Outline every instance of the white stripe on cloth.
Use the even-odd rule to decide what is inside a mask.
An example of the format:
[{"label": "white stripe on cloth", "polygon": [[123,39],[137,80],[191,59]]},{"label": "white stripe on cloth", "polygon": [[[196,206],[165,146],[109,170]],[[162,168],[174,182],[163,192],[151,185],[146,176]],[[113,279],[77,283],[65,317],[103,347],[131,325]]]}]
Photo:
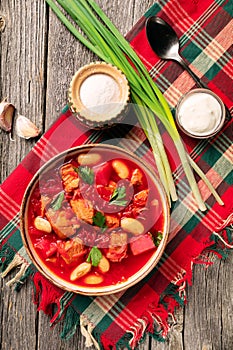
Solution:
[{"label": "white stripe on cloth", "polygon": [[12,232],[12,224],[15,228],[16,226],[19,230],[20,222],[20,215],[18,214],[20,214],[18,211],[17,215],[10,220],[9,221],[7,225],[1,230],[0,235],[0,240],[4,240],[8,235],[9,234]]},{"label": "white stripe on cloth", "polygon": [[44,137],[42,137],[39,142],[36,143],[32,150],[36,155],[40,158],[41,162],[45,162],[49,160],[54,156],[59,153],[58,150],[57,151],[47,139],[46,142]]},{"label": "white stripe on cloth", "polygon": [[9,195],[0,188],[1,202],[2,202],[1,209],[3,211],[7,214],[7,220],[9,216],[10,218],[10,220],[17,214],[20,209],[20,205],[13,200]]},{"label": "white stripe on cloth", "polygon": [[[97,324],[107,315],[122,328],[127,332],[129,319],[136,323],[137,316],[123,304],[119,300],[124,292],[114,294],[98,297],[96,297],[93,301],[83,312],[86,319],[91,319],[93,324]],[[98,311],[96,311],[96,306],[98,306]]]},{"label": "white stripe on cloth", "polygon": [[13,210],[13,206],[12,208],[9,204],[5,203],[4,206],[1,207],[1,214],[3,214],[5,218],[9,221],[13,220],[13,218],[17,215],[18,211]]},{"label": "white stripe on cloth", "polygon": [[[216,150],[221,153],[223,158],[231,164],[229,165],[233,164],[233,145],[232,145],[226,150],[224,146],[218,138],[213,145]],[[226,174],[225,176],[222,170],[221,175],[221,176],[226,177]]]}]

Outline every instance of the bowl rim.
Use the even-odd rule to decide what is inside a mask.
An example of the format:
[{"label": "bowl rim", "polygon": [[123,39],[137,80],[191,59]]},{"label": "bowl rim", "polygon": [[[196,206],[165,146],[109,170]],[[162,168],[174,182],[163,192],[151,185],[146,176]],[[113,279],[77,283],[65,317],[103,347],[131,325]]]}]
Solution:
[{"label": "bowl rim", "polygon": [[[82,145],[73,147],[61,152],[53,157],[40,167],[38,171],[34,174],[25,191],[22,202],[20,212],[20,232],[25,249],[31,260],[40,273],[55,285],[64,290],[67,291],[90,296],[106,295],[119,292],[125,290],[139,282],[150,273],[157,264],[161,257],[165,249],[168,239],[170,224],[170,208],[165,190],[158,177],[148,166],[145,162],[136,155],[120,147],[109,144],[103,144],[89,143],[91,144]],[[131,276],[126,281],[113,285],[100,287],[96,286],[85,287],[76,285],[75,283],[70,283],[64,280],[51,271],[43,261],[39,257],[36,253],[35,248],[33,253],[30,242],[30,239],[27,234],[26,221],[27,206],[30,201],[30,196],[38,181],[40,175],[44,173],[46,169],[53,165],[54,163],[58,162],[60,158],[68,156],[74,153],[82,152],[89,149],[94,148],[107,149],[122,153],[139,163],[143,170],[147,170],[147,175],[151,176],[152,180],[156,180],[156,186],[159,192],[163,206],[164,218],[163,237],[158,247],[147,262],[141,269]]]},{"label": "bowl rim", "polygon": [[[220,97],[211,90],[204,88],[195,88],[182,95],[177,104],[175,112],[175,117],[177,124],[182,131],[187,135],[193,138],[200,139],[206,139],[214,136],[220,131],[224,124],[226,116],[226,110],[223,102]],[[207,132],[204,134],[199,134],[193,133],[189,131],[185,128],[183,126],[180,122],[179,111],[181,105],[186,99],[188,97],[196,93],[205,93],[215,98],[219,104],[221,108],[221,114],[220,121],[212,132]]]}]

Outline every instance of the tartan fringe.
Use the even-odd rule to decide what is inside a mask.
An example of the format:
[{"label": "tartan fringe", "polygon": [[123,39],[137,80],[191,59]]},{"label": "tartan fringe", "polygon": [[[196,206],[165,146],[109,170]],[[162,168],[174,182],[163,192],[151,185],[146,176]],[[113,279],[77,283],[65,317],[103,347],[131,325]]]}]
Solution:
[{"label": "tartan fringe", "polygon": [[26,263],[21,263],[20,269],[19,270],[16,274],[11,280],[6,283],[7,286],[9,287],[17,283],[20,283],[20,281],[24,275],[25,275],[28,268],[28,264]]},{"label": "tartan fringe", "polygon": [[[37,310],[39,311],[43,311],[44,313],[48,315],[52,318],[51,322],[55,322],[56,316],[60,314],[61,310],[61,306],[60,301],[64,292],[63,290],[62,290],[58,287],[54,285],[48,280],[44,277],[38,272],[36,272],[33,277],[34,291],[34,302],[37,306]],[[54,310],[54,306],[58,307],[57,308],[57,312],[55,314]]]},{"label": "tartan fringe", "polygon": [[223,244],[224,244],[226,248],[231,249],[233,249],[233,243],[232,245],[233,237],[233,213],[231,213],[228,217],[228,218],[223,221],[222,225],[216,228],[215,232],[213,232],[213,235],[216,236],[214,240],[217,244],[219,239]]},{"label": "tartan fringe", "polygon": [[20,255],[11,249],[6,245],[5,246],[1,248],[0,255],[0,268],[2,272],[0,275],[1,279],[2,278],[6,277],[12,270],[18,267],[19,267],[19,271],[17,272],[13,278],[6,283],[7,286],[10,287],[15,284],[15,290],[18,291],[20,290],[24,282],[28,277],[29,275],[33,273],[33,272],[30,266],[24,259],[20,257]]},{"label": "tartan fringe", "polygon": [[208,249],[208,251],[210,251],[217,255],[220,258],[226,259],[228,257],[229,253],[233,248],[233,213],[231,216],[231,221],[229,226],[225,226],[223,225],[218,229],[211,235],[211,240],[215,243],[211,245],[210,245]]},{"label": "tartan fringe", "polygon": [[93,335],[93,331],[95,327],[94,327],[92,323],[88,321],[84,315],[81,315],[80,318],[80,329],[82,334],[85,338],[86,339],[85,346],[88,347],[94,346],[97,350],[100,350],[100,347],[97,341]]},{"label": "tartan fringe", "polygon": [[158,304],[153,304],[149,305],[148,309],[144,314],[131,328],[128,332],[131,336],[131,339],[128,341],[129,349],[135,349],[141,340],[142,342],[145,337],[146,333],[148,333],[155,339],[161,342],[165,342],[167,336],[171,328],[176,322],[174,315],[175,308],[179,307],[184,305],[186,301],[186,292],[185,294],[186,281],[187,275],[186,278],[183,270],[179,280],[177,277],[176,284],[170,283],[166,290],[164,292]]},{"label": "tartan fringe", "polygon": [[9,273],[16,267],[23,265],[24,262],[22,258],[17,254],[15,254],[12,260],[7,262],[6,260],[5,263],[5,268],[3,272],[1,273],[1,277],[3,278],[7,276],[8,274]]},{"label": "tartan fringe", "polygon": [[61,338],[67,340],[71,338],[75,333],[80,323],[80,317],[78,313],[76,312],[72,306],[69,306],[66,311],[65,317],[64,318],[63,329],[61,335],[60,333]]},{"label": "tartan fringe", "polygon": [[[176,322],[174,315],[175,308],[183,306],[187,302],[186,297],[186,287],[187,283],[192,284],[192,273],[194,264],[205,264],[207,267],[213,263],[207,255],[209,251],[217,254],[219,258],[226,258],[233,247],[233,214],[231,214],[216,231],[211,235],[210,240],[204,249],[203,253],[196,258],[193,259],[189,268],[180,272],[177,276],[169,285],[163,294],[158,305],[150,305],[146,312],[128,332],[128,334],[131,334],[131,339],[127,341],[129,343],[124,345],[129,349],[135,349],[140,341],[144,339],[146,332],[148,332],[156,340],[164,342],[171,328]],[[168,323],[169,316],[171,317],[172,323]]]},{"label": "tartan fringe", "polygon": [[[8,272],[4,272],[8,269],[8,267],[12,262],[16,254],[16,252],[12,249],[7,246],[9,245],[3,245],[5,246],[0,246],[0,266],[1,276],[2,278],[6,276]],[[9,272],[11,270],[10,268]]]},{"label": "tartan fringe", "polygon": [[16,281],[15,286],[15,291],[19,292],[21,288],[22,288],[25,281],[27,281],[27,279],[35,273],[35,270],[33,266],[31,265],[29,265],[26,270],[24,274],[17,280],[19,281]]}]

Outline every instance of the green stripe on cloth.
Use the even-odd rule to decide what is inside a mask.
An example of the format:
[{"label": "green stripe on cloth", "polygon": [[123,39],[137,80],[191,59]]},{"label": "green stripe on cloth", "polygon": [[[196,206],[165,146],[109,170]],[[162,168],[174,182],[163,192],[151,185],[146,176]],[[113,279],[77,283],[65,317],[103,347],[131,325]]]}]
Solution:
[{"label": "green stripe on cloth", "polygon": [[145,14],[144,16],[147,18],[151,16],[156,15],[161,9],[159,1],[158,0],[158,4],[157,2],[153,5],[152,6]]},{"label": "green stripe on cloth", "polygon": [[19,215],[16,215],[14,219],[10,221],[9,222],[1,231],[0,236],[0,243],[6,238],[7,238],[8,235],[16,229],[17,229],[17,228],[19,224]]},{"label": "green stripe on cloth", "polygon": [[[43,296],[39,307],[48,313],[50,304],[56,303],[59,309],[51,316],[53,325],[63,318],[65,313],[64,326],[61,337],[66,339],[74,335],[79,324],[89,343],[96,343],[102,349],[116,348],[124,346],[130,349],[134,348],[147,332],[157,339],[164,341],[168,330],[168,312],[172,314],[175,306],[184,304],[186,300],[185,291],[185,284],[191,281],[193,264],[196,258],[205,248],[214,250],[223,256],[226,252],[219,248],[219,239],[211,233],[230,215],[232,208],[229,202],[232,198],[232,166],[230,162],[232,141],[232,129],[229,122],[217,136],[208,140],[197,141],[184,137],[185,142],[192,157],[207,175],[216,180],[215,186],[226,202],[224,208],[219,208],[214,199],[200,180],[199,184],[206,200],[208,209],[206,213],[199,212],[194,202],[182,168],[177,162],[174,166],[174,173],[179,199],[176,203],[172,203],[172,227],[167,247],[156,267],[139,283],[128,290],[116,295],[89,297],[62,291],[46,280],[30,265],[16,285],[17,289],[27,276],[32,274],[38,299]],[[176,0],[162,0],[152,6],[131,32],[132,45],[144,60],[151,74],[168,98],[174,115],[177,100],[184,93],[180,67],[174,63],[159,60],[149,49],[145,40],[144,26],[146,17],[158,14],[172,23],[179,34],[182,53],[203,78],[210,81],[212,90],[220,93],[229,108],[232,108],[232,86],[223,86],[224,82],[232,74],[230,61],[231,57],[229,40],[223,36],[225,28],[230,23],[231,1],[180,2]],[[37,162],[40,158],[47,159],[59,150],[70,148],[70,144],[78,144],[77,136],[83,128],[65,105],[60,117],[45,136],[38,142],[27,160],[22,162],[20,168],[8,178],[3,186],[8,198],[14,176],[20,177],[22,169],[33,175],[35,169],[30,159]],[[121,125],[107,131],[86,131],[81,135],[83,143],[112,143],[129,150],[142,158],[149,164],[153,162],[145,136],[136,125],[135,120],[130,118],[128,126],[126,117],[126,124]],[[21,241],[19,230],[19,214],[6,224],[1,233],[0,263],[3,271],[10,265],[16,256],[20,256],[26,265],[30,263]],[[71,126],[74,140],[66,140],[63,134],[64,124],[69,131]],[[161,127],[163,139],[169,142],[167,134]],[[230,234],[224,231],[224,237],[230,241]],[[172,159],[173,150],[167,149]],[[12,198],[12,204],[20,202]],[[44,155],[43,151],[46,143],[47,149]],[[57,137],[49,138],[55,132]],[[0,198],[1,204],[5,201]],[[203,7],[204,11],[199,10]]]},{"label": "green stripe on cloth", "polygon": [[18,229],[14,231],[14,235],[11,235],[7,242],[10,246],[14,247],[15,250],[18,251],[23,247],[22,239],[21,238],[21,234],[19,229]]},{"label": "green stripe on cloth", "polygon": [[204,72],[206,77],[210,80],[215,76],[218,74],[221,69],[221,66],[217,65],[219,64],[214,63],[214,64],[212,63],[211,67],[207,70]]},{"label": "green stripe on cloth", "polygon": [[80,313],[84,313],[82,312],[91,304],[93,300],[92,298],[88,298],[85,296],[81,295],[77,295],[75,299],[72,302],[72,304],[75,310],[76,310]]}]

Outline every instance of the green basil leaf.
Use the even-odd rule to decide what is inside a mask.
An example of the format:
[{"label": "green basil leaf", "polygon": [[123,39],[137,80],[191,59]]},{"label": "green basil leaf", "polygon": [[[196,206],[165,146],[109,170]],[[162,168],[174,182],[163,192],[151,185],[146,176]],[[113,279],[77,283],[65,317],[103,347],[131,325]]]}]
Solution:
[{"label": "green basil leaf", "polygon": [[50,207],[54,210],[58,210],[62,207],[61,206],[64,199],[64,193],[63,191],[59,193],[58,193],[54,199],[52,201],[50,205]]},{"label": "green basil leaf", "polygon": [[158,231],[157,236],[154,240],[155,247],[156,245],[158,247],[163,237],[163,235],[160,231],[159,233]]},{"label": "green basil leaf", "polygon": [[97,211],[93,218],[93,221],[94,225],[98,226],[99,227],[103,228],[107,227],[105,225],[106,219],[104,215],[100,212]]},{"label": "green basil leaf", "polygon": [[102,254],[100,250],[95,246],[93,246],[88,256],[87,261],[88,262],[90,263],[91,261],[92,266],[96,267],[98,266],[100,261],[102,257]]},{"label": "green basil leaf", "polygon": [[127,200],[125,200],[126,194],[126,190],[125,186],[121,186],[121,187],[116,188],[113,193],[110,199],[109,204],[112,205],[125,206],[127,204]]},{"label": "green basil leaf", "polygon": [[74,169],[79,175],[84,182],[91,185],[92,184],[94,183],[94,172],[90,167],[86,166],[79,166],[78,168],[74,168]]}]

